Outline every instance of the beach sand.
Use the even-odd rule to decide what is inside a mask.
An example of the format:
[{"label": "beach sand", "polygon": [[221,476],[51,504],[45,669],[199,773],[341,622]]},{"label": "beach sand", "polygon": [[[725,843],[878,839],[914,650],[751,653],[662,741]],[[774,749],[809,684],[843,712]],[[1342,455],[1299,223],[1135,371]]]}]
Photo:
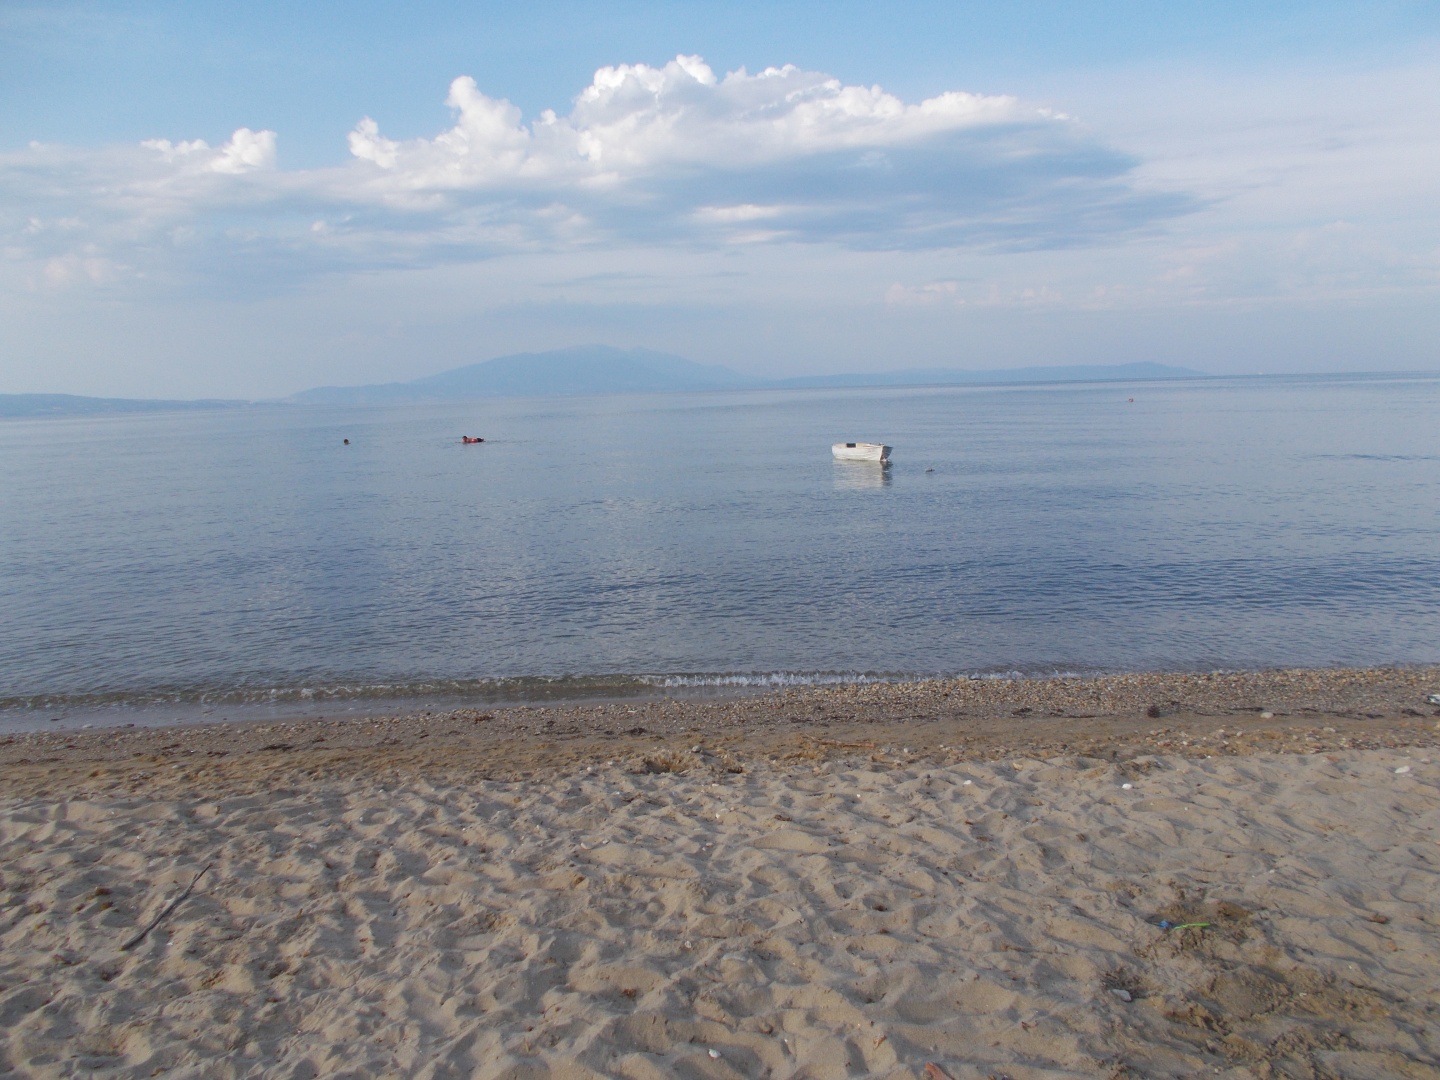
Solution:
[{"label": "beach sand", "polygon": [[1440,764],[1440,669],[940,682],[806,690],[726,701],[628,702],[337,721],[30,734],[0,741],[0,1076],[812,1077],[1435,1077],[1440,1074]]}]

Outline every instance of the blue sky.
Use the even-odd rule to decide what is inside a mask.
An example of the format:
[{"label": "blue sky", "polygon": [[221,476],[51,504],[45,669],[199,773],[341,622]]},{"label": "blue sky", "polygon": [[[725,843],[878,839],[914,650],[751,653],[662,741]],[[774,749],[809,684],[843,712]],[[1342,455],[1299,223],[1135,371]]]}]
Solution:
[{"label": "blue sky", "polygon": [[413,378],[503,353],[591,342],[652,347],[754,373],[799,374],[925,366],[989,367],[1154,360],[1219,372],[1440,369],[1440,5],[1432,3],[1110,4],[264,4],[0,4],[0,392],[266,397],[317,385]]}]

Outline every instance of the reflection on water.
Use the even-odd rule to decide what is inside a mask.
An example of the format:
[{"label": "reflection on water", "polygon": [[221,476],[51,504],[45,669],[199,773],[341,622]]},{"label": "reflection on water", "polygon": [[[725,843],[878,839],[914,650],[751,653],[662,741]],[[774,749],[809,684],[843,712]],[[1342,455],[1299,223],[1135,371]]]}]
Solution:
[{"label": "reflection on water", "polygon": [[834,460],[833,478],[834,488],[836,491],[881,488],[889,486],[891,479],[891,463]]}]

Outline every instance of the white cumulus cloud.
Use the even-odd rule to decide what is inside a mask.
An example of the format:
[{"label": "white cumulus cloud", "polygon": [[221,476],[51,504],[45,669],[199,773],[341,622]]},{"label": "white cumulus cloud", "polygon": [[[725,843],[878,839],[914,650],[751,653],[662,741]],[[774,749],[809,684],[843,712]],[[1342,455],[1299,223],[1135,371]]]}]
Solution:
[{"label": "white cumulus cloud", "polygon": [[274,167],[276,158],[276,132],[268,130],[256,131],[243,127],[236,130],[229,141],[217,149],[213,149],[203,140],[182,141],[177,143],[164,139],[147,140],[141,143],[142,147],[157,152],[165,162],[226,174],[235,174]]},{"label": "white cumulus cloud", "polygon": [[239,128],[233,135],[230,141],[220,148],[218,155],[209,165],[212,170],[223,173],[239,173],[257,169],[274,168],[276,152],[276,133],[268,130],[256,132],[246,128]]},{"label": "white cumulus cloud", "polygon": [[[11,259],[101,258],[153,281],[249,277],[256,287],[271,288],[318,273],[382,266],[425,266],[506,254],[610,246],[829,243],[860,250],[1066,247],[1146,230],[1191,207],[1184,195],[1138,190],[1130,177],[1138,162],[1103,145],[1065,117],[1006,96],[953,91],[910,104],[876,86],[847,85],[828,75],[787,66],[717,75],[700,57],[682,55],[663,65],[604,66],[572,100],[566,115],[549,109],[528,121],[511,101],[488,95],[468,75],[452,80],[446,100],[455,122],[431,138],[394,138],[367,115],[348,133],[349,160],[337,167],[288,171],[277,166],[275,131],[239,127],[223,145],[158,137],[134,147],[89,151],[40,146],[0,157],[0,241]],[[44,223],[80,222],[65,230]]]},{"label": "white cumulus cloud", "polygon": [[751,75],[742,69],[718,78],[699,56],[680,56],[660,68],[639,64],[600,68],[564,118],[549,109],[527,127],[514,104],[484,95],[470,76],[454,79],[446,103],[458,113],[456,125],[434,138],[397,142],[383,137],[368,116],[349,134],[352,154],[389,171],[405,186],[451,188],[524,180],[569,181],[608,178],[619,182],[665,166],[686,165],[732,170],[834,151],[894,147],[985,124],[1062,122],[1048,111],[1026,107],[1013,97],[950,92],[910,106],[878,87],[846,86],[834,78],[788,65]]}]

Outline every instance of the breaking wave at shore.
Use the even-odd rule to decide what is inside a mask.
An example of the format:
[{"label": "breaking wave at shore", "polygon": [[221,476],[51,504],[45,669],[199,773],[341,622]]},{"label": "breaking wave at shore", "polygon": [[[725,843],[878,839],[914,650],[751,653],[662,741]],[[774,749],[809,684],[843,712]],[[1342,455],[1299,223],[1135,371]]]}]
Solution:
[{"label": "breaking wave at shore", "polygon": [[911,683],[945,679],[1022,679],[1080,677],[1105,673],[1046,669],[960,672],[838,671],[701,672],[541,676],[458,680],[445,679],[385,682],[337,682],[299,686],[169,687],[101,693],[19,695],[0,698],[0,730],[23,730],[61,721],[109,726],[132,722],[143,724],[414,712],[493,706],[497,707],[661,697],[684,698],[730,697],[790,689]]},{"label": "breaking wave at shore", "polygon": [[[990,676],[907,672],[775,671],[535,676],[470,679],[445,679],[367,683],[343,682],[297,686],[172,687],[92,693],[20,695],[0,698],[0,711],[81,708],[308,704],[403,700],[454,699],[484,703],[518,703],[601,699],[662,693],[681,697],[689,693],[762,691],[796,687],[908,682],[937,678]],[[1011,671],[1007,676],[1024,677],[1025,673]]]}]

